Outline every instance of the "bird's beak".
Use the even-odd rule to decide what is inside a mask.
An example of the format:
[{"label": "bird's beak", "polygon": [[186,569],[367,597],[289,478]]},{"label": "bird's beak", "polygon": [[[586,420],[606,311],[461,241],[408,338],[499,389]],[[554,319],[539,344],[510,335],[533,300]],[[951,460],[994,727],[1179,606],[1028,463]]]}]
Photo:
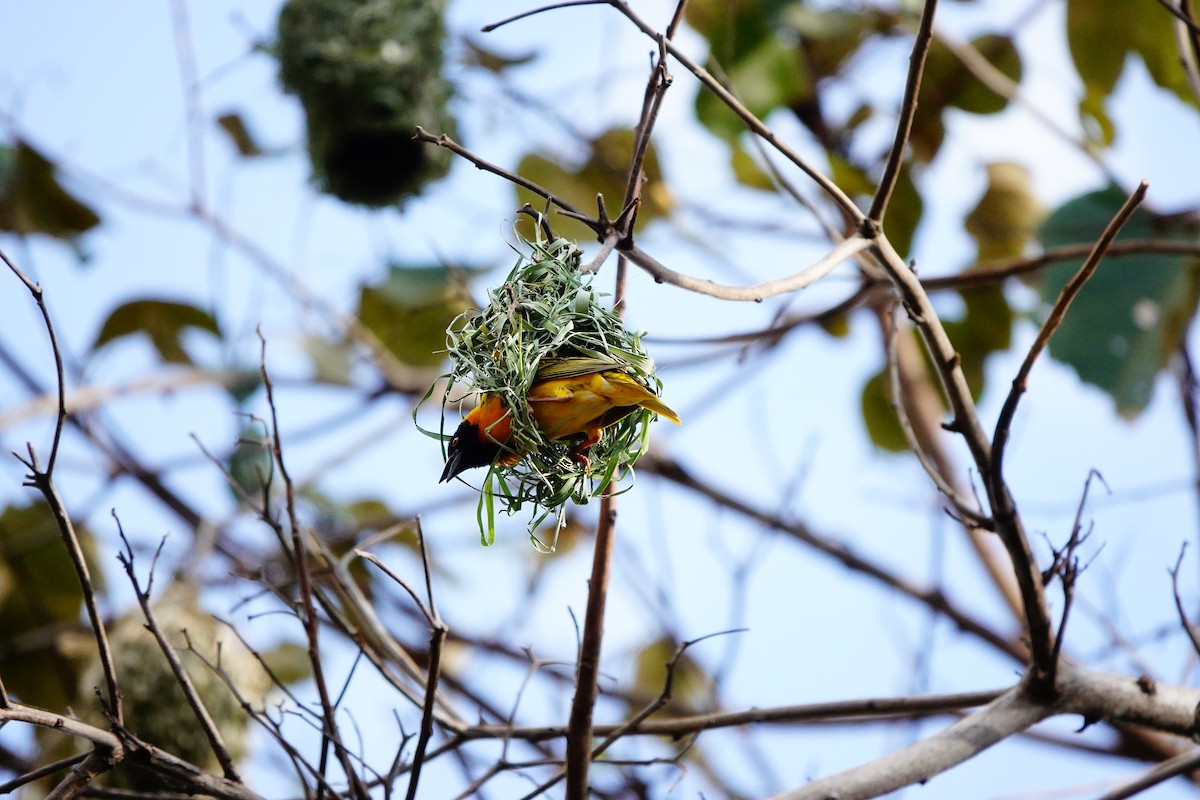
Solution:
[{"label": "bird's beak", "polygon": [[447,482],[452,479],[462,471],[466,467],[459,467],[462,460],[462,451],[455,449],[450,451],[442,474],[439,483]]}]

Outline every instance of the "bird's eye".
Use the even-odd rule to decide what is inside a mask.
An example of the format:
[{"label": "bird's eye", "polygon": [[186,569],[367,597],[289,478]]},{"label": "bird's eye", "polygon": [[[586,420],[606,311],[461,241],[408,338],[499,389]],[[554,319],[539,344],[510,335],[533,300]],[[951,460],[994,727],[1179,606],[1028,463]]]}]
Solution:
[{"label": "bird's eye", "polygon": [[459,437],[456,436],[451,439],[450,446],[452,448],[457,448],[459,445]]}]

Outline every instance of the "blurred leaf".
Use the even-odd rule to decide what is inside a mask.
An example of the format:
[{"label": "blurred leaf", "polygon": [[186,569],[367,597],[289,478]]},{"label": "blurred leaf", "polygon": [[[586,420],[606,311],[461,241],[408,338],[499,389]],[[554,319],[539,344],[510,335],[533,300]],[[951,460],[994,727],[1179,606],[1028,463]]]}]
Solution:
[{"label": "blurred leaf", "polygon": [[445,357],[446,329],[457,316],[473,305],[467,282],[474,270],[444,266],[419,267],[392,265],[381,283],[361,286],[357,314],[362,323],[401,361],[412,366],[431,368],[441,364]]},{"label": "blurred leaf", "polygon": [[273,675],[285,685],[292,685],[308,679],[311,674],[311,664],[306,647],[293,643],[285,642],[261,654],[264,662]]},{"label": "blurred leaf", "polygon": [[465,43],[467,50],[465,61],[468,64],[472,64],[494,73],[501,73],[510,68],[527,64],[533,61],[536,57],[537,53],[533,50],[513,56],[504,55],[488,48],[475,39],[467,37]]},{"label": "blurred leaf", "polygon": [[965,220],[966,231],[975,239],[978,253],[977,262],[982,263],[1022,256],[1045,212],[1032,193],[1028,172],[1023,166],[1008,162],[999,162],[987,165],[988,185],[979,202]]},{"label": "blurred leaf", "polygon": [[230,456],[227,468],[234,485],[230,488],[239,502],[248,502],[256,506],[262,501],[264,489],[270,485],[273,479],[275,463],[270,437],[263,424],[250,421],[240,432],[234,449]]},{"label": "blurred leaf", "polygon": [[139,334],[147,336],[164,361],[169,363],[190,364],[192,360],[183,348],[182,336],[189,329],[206,331],[220,338],[220,329],[214,318],[205,311],[195,306],[171,301],[146,299],[127,302],[113,310],[102,326],[101,330],[92,346],[93,352],[119,338]]},{"label": "blurred leaf", "polygon": [[255,157],[263,155],[263,151],[249,131],[241,115],[230,112],[218,116],[216,120],[217,124],[228,136],[239,154],[244,157]]},{"label": "blurred leaf", "polygon": [[913,240],[923,212],[923,200],[912,178],[910,162],[901,166],[896,184],[888,205],[882,229],[898,253],[905,257],[911,252]]},{"label": "blurred leaf", "polygon": [[780,14],[781,23],[795,31],[810,74],[814,81],[836,75],[871,35],[888,31],[901,21],[901,16],[892,11],[872,8],[860,8],[849,10],[845,8],[819,8],[799,2],[789,4]]},{"label": "blurred leaf", "polygon": [[892,404],[892,396],[890,383],[885,366],[881,371],[877,373],[866,382],[862,390],[860,403],[866,429],[871,442],[887,452],[905,452],[910,448]]},{"label": "blurred leaf", "polygon": [[[813,97],[812,87],[806,69],[794,44],[777,35],[761,39],[759,45],[739,60],[725,67],[726,83],[734,95],[751,113],[763,120],[777,108],[789,108]],[[714,134],[728,141],[735,141],[746,129],[745,124],[712,92],[703,89],[697,96],[695,107],[698,120]]]},{"label": "blurred leaf", "polygon": [[387,542],[401,545],[413,551],[417,550],[418,542],[416,522],[411,515],[399,515],[382,500],[374,498],[364,498],[351,502],[344,508],[354,522],[357,533],[360,537],[369,534],[391,531]]},{"label": "blurred leaf", "polygon": [[1104,105],[1104,97],[1100,92],[1089,88],[1079,102],[1079,114],[1085,137],[1088,144],[1106,147],[1113,143],[1116,133],[1114,124],[1108,115]]},{"label": "blurred leaf", "polygon": [[1015,316],[1001,286],[990,286],[961,292],[966,311],[960,320],[944,321],[944,326],[960,357],[965,378],[974,398],[978,400],[983,394],[985,387],[985,362],[987,357],[996,352],[1006,351],[1011,346],[1011,331]]},{"label": "blurred leaf", "polygon": [[849,321],[849,316],[845,314],[839,314],[835,316],[822,319],[818,323],[822,330],[835,338],[842,338],[849,334],[850,330]]},{"label": "blurred leaf", "polygon": [[240,371],[237,380],[229,383],[226,388],[230,395],[238,405],[243,405],[248,399],[254,395],[262,384],[261,373],[256,369],[245,369]]},{"label": "blurred leaf", "polygon": [[[1200,293],[1200,275],[1196,258],[1182,255],[1144,253],[1102,263],[1069,310],[1064,321],[1049,342],[1050,355],[1073,368],[1082,380],[1099,387],[1114,399],[1119,414],[1133,419],[1150,401],[1155,377],[1166,367],[1192,320]],[[1125,191],[1111,186],[1069,201],[1051,214],[1040,230],[1042,242],[1047,247],[1094,242],[1127,197]],[[1119,239],[1153,238],[1193,242],[1198,239],[1194,221],[1159,216],[1143,207],[1125,224]],[[1045,271],[1036,285],[1044,303],[1052,304],[1082,262],[1054,265]]]},{"label": "blurred leaf", "polygon": [[[587,160],[577,169],[571,169],[541,156],[531,154],[522,159],[517,170],[520,175],[536,183],[590,216],[597,212],[596,195],[603,194],[610,217],[614,217],[620,212],[625,193],[628,170],[634,143],[634,132],[623,127],[608,130],[589,142]],[[647,148],[643,169],[646,179],[642,189],[642,203],[637,216],[641,224],[668,215],[675,201],[664,181],[653,142]],[[584,225],[564,217],[555,217],[551,221],[556,233],[569,239],[588,241],[595,239],[595,234]],[[518,189],[518,203],[527,203],[540,211],[545,205],[545,200],[524,189]],[[521,233],[532,239],[531,220],[524,216],[516,226]]]},{"label": "blurred leaf", "polygon": [[[951,107],[975,114],[992,114],[1003,110],[1007,105],[1007,100],[990,89],[974,76],[945,44],[935,38],[931,44],[924,71],[918,102],[919,112],[914,120],[911,139],[914,156],[921,161],[931,161],[940,147],[945,132],[943,114]],[[1009,37],[989,33],[971,40],[971,45],[990,63],[1014,82],[1019,82],[1023,71],[1020,57],[1015,45]]]},{"label": "blurred leaf", "polygon": [[[685,651],[677,660],[672,682],[672,699],[659,713],[670,716],[701,713],[714,707],[714,681],[707,671]],[[636,706],[654,702],[664,691],[667,674],[667,665],[676,653],[679,644],[669,637],[662,637],[646,645],[637,652],[634,682],[630,694]]]},{"label": "blurred leaf", "polygon": [[856,165],[852,164],[843,157],[835,153],[829,153],[830,177],[844,192],[851,196],[860,198],[873,196],[876,190],[876,184],[865,171]]},{"label": "blurred leaf", "polygon": [[[7,691],[26,702],[55,709],[76,701],[77,666],[59,644],[59,637],[53,634],[54,629],[68,629],[79,621],[82,610],[82,590],[52,515],[42,504],[10,506],[0,511],[0,570],[6,582],[20,589],[0,595],[0,667]],[[96,590],[101,592],[105,586],[104,572],[95,557],[94,537],[86,526],[76,524],[75,529]]]},{"label": "blurred leaf", "polygon": [[1176,46],[1173,17],[1162,8],[1116,0],[1068,0],[1066,7],[1068,44],[1072,58],[1089,100],[1086,110],[1088,115],[1098,120],[1103,118],[1095,112],[1101,108],[1117,84],[1131,54],[1141,58],[1156,85],[1172,91],[1185,102],[1195,105],[1196,101],[1189,88]]},{"label": "blurred leaf", "polygon": [[709,51],[716,60],[726,68],[744,59],[746,55],[759,46],[763,39],[777,35],[779,17],[781,12],[792,5],[793,0],[694,0],[686,6],[685,18],[689,26],[708,41]]},{"label": "blurred leaf", "polygon": [[775,191],[776,187],[772,178],[745,149],[740,143],[735,143],[731,150],[731,165],[735,178],[741,185],[756,189],[767,191]]},{"label": "blurred leaf", "polygon": [[68,192],[59,182],[57,167],[27,142],[18,140],[15,146],[0,146],[0,230],[20,234],[41,234],[62,240],[70,245],[81,255],[76,241],[80,235],[98,225],[101,220],[94,210]]},{"label": "blurred leaf", "polygon": [[320,336],[305,336],[302,340],[302,347],[309,358],[315,381],[336,385],[349,385],[352,376],[353,358],[352,348],[345,342],[337,342]]}]

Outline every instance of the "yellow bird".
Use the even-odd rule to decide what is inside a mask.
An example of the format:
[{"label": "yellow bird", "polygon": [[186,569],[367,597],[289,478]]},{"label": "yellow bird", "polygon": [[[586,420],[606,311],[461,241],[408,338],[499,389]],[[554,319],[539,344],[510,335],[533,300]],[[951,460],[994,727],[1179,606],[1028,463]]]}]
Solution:
[{"label": "yellow bird", "polygon": [[[558,440],[581,434],[583,439],[571,447],[571,456],[586,464],[586,451],[600,440],[603,430],[643,407],[680,425],[679,417],[648,388],[621,370],[616,362],[598,358],[566,358],[546,362],[538,371],[526,398],[532,417],[548,440]],[[451,439],[446,463],[440,482],[448,481],[466,469],[497,463],[511,465],[522,455],[506,446],[511,436],[511,414],[498,396],[484,394],[476,407],[467,414]]]}]

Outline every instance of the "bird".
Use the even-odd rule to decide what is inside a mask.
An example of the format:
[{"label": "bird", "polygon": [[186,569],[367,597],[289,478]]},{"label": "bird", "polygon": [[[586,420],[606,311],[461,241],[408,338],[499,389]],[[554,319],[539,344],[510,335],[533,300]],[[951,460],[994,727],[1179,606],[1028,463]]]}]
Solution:
[{"label": "bird", "polygon": [[[571,457],[587,466],[586,450],[601,440],[603,430],[643,407],[680,425],[680,417],[648,388],[624,371],[618,362],[600,358],[568,357],[545,362],[538,370],[526,397],[532,417],[546,438],[553,441],[583,434],[583,439],[570,448]],[[451,438],[447,452],[447,460],[439,482],[447,482],[466,470],[495,463],[511,467],[523,454],[506,446],[512,435],[511,413],[497,394],[483,394],[478,403],[464,418]]]}]

